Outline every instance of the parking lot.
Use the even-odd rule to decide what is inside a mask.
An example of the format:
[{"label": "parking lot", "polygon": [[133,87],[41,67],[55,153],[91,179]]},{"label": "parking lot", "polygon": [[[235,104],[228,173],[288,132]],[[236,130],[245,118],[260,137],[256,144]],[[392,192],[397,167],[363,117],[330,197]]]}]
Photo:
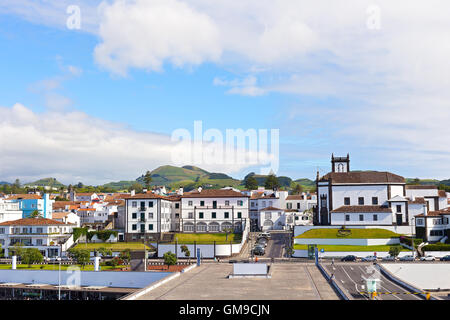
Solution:
[{"label": "parking lot", "polygon": [[[286,246],[290,243],[290,241],[292,234],[289,232],[270,232],[270,239],[268,239],[267,245],[265,248],[263,255],[254,255],[260,258],[280,258],[284,256]],[[256,233],[252,235],[251,242],[251,248],[254,248],[258,241],[258,235],[261,233]]]}]

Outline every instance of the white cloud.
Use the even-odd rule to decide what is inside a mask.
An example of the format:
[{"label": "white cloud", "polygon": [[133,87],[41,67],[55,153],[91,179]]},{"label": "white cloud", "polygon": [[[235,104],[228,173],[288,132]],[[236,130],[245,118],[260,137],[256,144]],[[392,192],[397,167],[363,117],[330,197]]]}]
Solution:
[{"label": "white cloud", "polygon": [[[0,107],[0,143],[2,147],[0,161],[0,180],[12,181],[18,177],[24,182],[46,177],[54,177],[65,183],[75,183],[79,181],[96,184],[113,181],[134,179],[147,170],[151,170],[161,165],[172,164],[173,149],[186,148],[186,143],[179,144],[171,141],[171,137],[155,133],[135,131],[119,123],[114,123],[91,117],[81,112],[64,112],[51,110],[43,113],[36,113],[21,104],[15,104],[12,108]],[[214,172],[235,173],[251,165],[245,163],[219,164],[213,162],[206,164],[192,162],[183,165],[193,164]],[[261,159],[268,159],[264,153],[260,153]],[[250,155],[251,150],[245,151]]]},{"label": "white cloud", "polygon": [[188,5],[178,0],[143,0],[129,1],[119,0],[110,5],[103,3],[100,7],[102,14],[102,21],[99,32],[103,42],[95,48],[95,57],[99,64],[123,75],[129,67],[142,68],[154,71],[161,71],[163,65],[166,60],[176,66],[195,65],[208,61],[217,61],[221,54],[221,49],[218,32],[214,23],[210,17],[193,9]]},{"label": "white cloud", "polygon": [[226,93],[233,94],[237,94],[251,96],[259,96],[265,94],[265,91],[261,87],[257,86],[257,78],[254,76],[248,76],[242,79],[224,80],[218,77],[214,77],[213,83],[215,86],[219,86],[232,87]]}]

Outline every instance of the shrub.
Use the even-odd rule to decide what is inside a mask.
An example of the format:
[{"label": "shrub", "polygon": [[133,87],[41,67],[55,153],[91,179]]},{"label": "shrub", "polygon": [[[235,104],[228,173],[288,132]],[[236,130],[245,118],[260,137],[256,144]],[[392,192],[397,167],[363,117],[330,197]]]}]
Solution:
[{"label": "shrub", "polygon": [[427,245],[422,248],[423,251],[450,251],[450,244],[438,243],[434,244],[431,244]]},{"label": "shrub", "polygon": [[168,251],[163,255],[164,261],[164,263],[168,265],[168,266],[172,265],[176,265],[177,261],[177,258],[175,254],[170,251]]}]

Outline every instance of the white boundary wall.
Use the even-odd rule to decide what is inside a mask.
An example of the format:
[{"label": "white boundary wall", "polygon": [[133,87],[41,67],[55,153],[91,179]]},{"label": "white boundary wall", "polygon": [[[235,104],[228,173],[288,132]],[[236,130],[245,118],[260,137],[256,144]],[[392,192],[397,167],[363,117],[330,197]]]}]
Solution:
[{"label": "white boundary wall", "polygon": [[[450,251],[425,251],[425,255],[431,255],[437,258],[440,258],[447,255],[450,255]],[[449,278],[450,276],[450,272],[448,276]]]},{"label": "white boundary wall", "polygon": [[[197,244],[195,248],[200,248],[202,258],[213,258],[216,256],[230,256],[233,254],[239,254],[241,250],[247,239],[250,224],[246,224],[242,237],[241,243],[235,244],[216,244],[215,253],[214,257],[214,244]],[[186,258],[185,254],[181,250],[182,243],[178,243],[178,245],[174,244],[158,244],[158,257],[162,258],[165,253],[169,251],[173,253],[177,252],[177,258]],[[190,252],[190,258],[194,258],[196,254],[194,250],[195,247],[194,244],[186,244]],[[152,246],[157,247],[157,243],[151,243]]]},{"label": "white boundary wall", "polygon": [[[346,226],[346,228],[351,229],[383,229],[392,231],[400,234],[411,235],[411,231],[413,231],[414,231],[414,227],[413,230],[412,230],[411,226],[388,226],[375,225],[371,226]],[[342,226],[338,225],[333,225],[335,226],[295,226],[294,229],[294,237],[295,237],[307,231],[314,229],[338,229]]]},{"label": "white boundary wall", "polygon": [[401,264],[397,263],[392,264],[388,263],[381,265],[386,269],[397,277],[414,286],[424,290],[428,289],[435,290],[439,288],[443,290],[450,290],[450,264],[438,263],[426,263],[422,264],[418,263]]},{"label": "white boundary wall", "polygon": [[399,244],[400,242],[399,238],[374,239],[357,239],[335,238],[330,239],[326,238],[301,238],[299,239],[294,239],[294,244],[306,244],[329,245],[358,245],[363,246],[380,245],[384,245]]}]

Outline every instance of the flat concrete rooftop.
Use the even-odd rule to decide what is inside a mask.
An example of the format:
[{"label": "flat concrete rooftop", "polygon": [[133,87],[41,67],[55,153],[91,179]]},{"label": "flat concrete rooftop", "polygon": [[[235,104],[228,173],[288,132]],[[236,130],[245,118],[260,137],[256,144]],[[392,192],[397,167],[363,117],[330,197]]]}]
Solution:
[{"label": "flat concrete rooftop", "polygon": [[338,300],[339,298],[314,264],[281,263],[272,265],[272,278],[240,278],[228,279],[227,277],[232,271],[232,264],[220,263],[208,263],[195,268],[141,296],[137,300],[156,300],[160,299],[169,300]]}]

